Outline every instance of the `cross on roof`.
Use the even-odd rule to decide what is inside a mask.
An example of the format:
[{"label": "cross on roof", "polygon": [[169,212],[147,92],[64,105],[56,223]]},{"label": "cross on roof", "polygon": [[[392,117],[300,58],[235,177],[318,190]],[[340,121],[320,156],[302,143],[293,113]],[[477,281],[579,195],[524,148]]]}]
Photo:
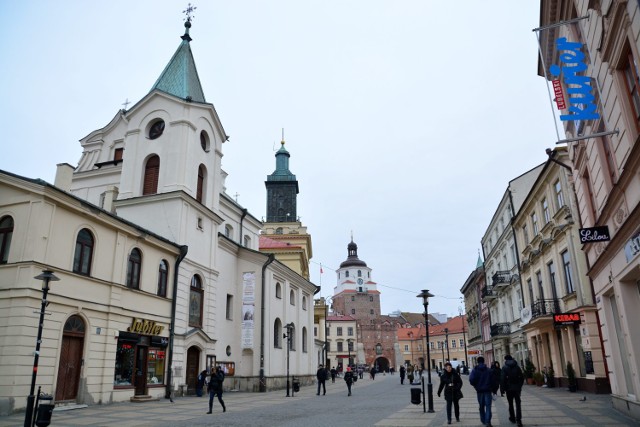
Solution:
[{"label": "cross on roof", "polygon": [[191,3],[188,3],[188,7],[181,13],[184,13],[186,16],[186,21],[190,22],[193,17],[191,16],[193,12],[198,8],[193,6],[192,7]]},{"label": "cross on roof", "polygon": [[131,102],[128,101],[128,97],[123,104],[120,105],[123,105],[125,110],[126,110],[128,106]]}]

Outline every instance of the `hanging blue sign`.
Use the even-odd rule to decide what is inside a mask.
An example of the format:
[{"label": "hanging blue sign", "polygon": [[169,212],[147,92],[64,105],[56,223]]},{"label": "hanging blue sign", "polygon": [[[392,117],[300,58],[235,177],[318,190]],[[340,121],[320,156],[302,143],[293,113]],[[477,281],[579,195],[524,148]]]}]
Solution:
[{"label": "hanging blue sign", "polygon": [[592,93],[591,80],[590,76],[580,75],[588,69],[585,60],[585,56],[582,50],[583,44],[575,42],[568,42],[566,38],[558,38],[556,41],[556,47],[559,53],[560,66],[555,64],[550,66],[550,73],[554,76],[562,77],[565,85],[568,97],[567,101],[569,105],[568,110],[570,114],[564,114],[559,117],[563,121],[573,120],[577,121],[597,119],[601,117],[597,111],[597,106],[594,102],[595,98]]}]

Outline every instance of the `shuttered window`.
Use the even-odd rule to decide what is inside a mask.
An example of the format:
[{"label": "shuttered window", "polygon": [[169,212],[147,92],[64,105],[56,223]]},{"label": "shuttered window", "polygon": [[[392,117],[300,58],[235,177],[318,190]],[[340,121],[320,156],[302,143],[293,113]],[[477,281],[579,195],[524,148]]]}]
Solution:
[{"label": "shuttered window", "polygon": [[158,156],[153,156],[148,159],[145,169],[143,189],[143,195],[156,194],[157,192],[159,172],[160,165],[160,161]]}]

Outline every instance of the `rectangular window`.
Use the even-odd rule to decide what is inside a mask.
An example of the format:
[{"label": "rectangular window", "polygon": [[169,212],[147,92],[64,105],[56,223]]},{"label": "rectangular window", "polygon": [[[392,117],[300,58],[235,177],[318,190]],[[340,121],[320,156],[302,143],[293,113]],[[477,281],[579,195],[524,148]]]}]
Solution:
[{"label": "rectangular window", "polygon": [[532,227],[533,235],[536,236],[539,232],[537,215],[535,212],[531,214]]},{"label": "rectangular window", "polygon": [[459,339],[459,344],[460,348],[464,348],[464,339]]},{"label": "rectangular window", "polygon": [[348,343],[348,351],[353,351],[353,343],[354,342],[350,341]]},{"label": "rectangular window", "polygon": [[523,225],[522,229],[524,240],[525,245],[528,245],[529,243],[529,239],[528,228],[526,224],[524,225]]},{"label": "rectangular window", "polygon": [[343,350],[343,342],[337,342],[337,350],[338,352],[342,352]]},{"label": "rectangular window", "polygon": [[435,348],[434,343],[432,340],[429,344],[430,345],[430,349],[433,350]]},{"label": "rectangular window", "polygon": [[544,293],[542,277],[541,271],[537,271],[536,273],[536,277],[537,281],[539,294],[538,296],[540,300],[544,300]]},{"label": "rectangular window", "polygon": [[353,336],[354,334],[354,332],[353,327],[349,327],[347,328],[348,336]]},{"label": "rectangular window", "polygon": [[556,284],[556,270],[553,261],[547,264],[548,268],[549,275],[550,281],[550,285],[553,293],[554,290],[557,291]]},{"label": "rectangular window", "polygon": [[640,121],[640,104],[639,81],[639,74],[637,65],[632,53],[630,51],[627,56],[627,60],[623,65],[623,69],[622,69],[627,90],[627,94],[632,110],[636,124]]},{"label": "rectangular window", "polygon": [[596,220],[595,199],[592,184],[589,173],[586,169],[582,176],[582,183],[584,188],[583,192],[586,199],[586,203],[590,218],[591,219],[590,224],[595,224]]},{"label": "rectangular window", "polygon": [[563,195],[562,188],[560,181],[561,180],[557,180],[554,185],[557,207],[558,210],[564,206],[565,206],[565,203]]},{"label": "rectangular window", "polygon": [[531,306],[534,302],[534,297],[533,290],[532,281],[530,277],[528,280],[527,278],[527,284],[529,293],[530,301],[529,300]]},{"label": "rectangular window", "polygon": [[226,299],[226,319],[228,320],[232,320],[233,318],[233,296],[229,294],[227,294]]},{"label": "rectangular window", "polygon": [[544,223],[546,224],[550,222],[550,215],[548,203],[546,198],[544,198],[542,202],[543,215]]},{"label": "rectangular window", "polygon": [[114,151],[114,160],[117,161],[122,160],[124,148],[116,148]]},{"label": "rectangular window", "polygon": [[314,327],[314,337],[317,337],[318,335],[318,328],[316,327]]},{"label": "rectangular window", "polygon": [[404,351],[407,352],[409,351],[409,346],[405,344],[404,347]]},{"label": "rectangular window", "polygon": [[563,263],[567,294],[571,294],[571,293],[575,292],[574,285],[572,270],[571,265],[570,256],[568,250],[561,253]]},{"label": "rectangular window", "polygon": [[455,339],[454,339],[452,340],[451,341],[451,348],[456,348],[456,345],[457,343]]},{"label": "rectangular window", "polygon": [[165,361],[166,352],[164,348],[149,348],[148,352],[147,369],[147,385],[158,385],[164,383]]},{"label": "rectangular window", "polygon": [[342,336],[343,334],[343,328],[341,327],[337,327],[337,336]]}]

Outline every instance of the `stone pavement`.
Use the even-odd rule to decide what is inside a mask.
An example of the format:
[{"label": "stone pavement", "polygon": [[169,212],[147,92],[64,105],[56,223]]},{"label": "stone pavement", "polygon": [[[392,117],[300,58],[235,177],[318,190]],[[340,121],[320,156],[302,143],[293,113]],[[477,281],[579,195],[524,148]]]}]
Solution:
[{"label": "stone pavement", "polygon": [[[214,402],[214,415],[204,415],[208,407],[207,398],[188,397],[176,398],[172,404],[167,400],[139,403],[119,403],[108,405],[97,405],[81,409],[54,412],[51,426],[116,426],[131,427],[154,426],[234,425],[271,426],[299,425],[312,426],[386,426],[401,427],[446,425],[445,401],[436,395],[439,379],[434,374],[434,413],[424,413],[422,404],[413,406],[409,401],[409,388],[418,386],[400,385],[398,375],[377,376],[375,381],[361,380],[355,385],[354,396],[347,399],[345,386],[340,378],[335,384],[327,383],[327,396],[316,397],[316,386],[303,387],[292,399],[285,397],[286,391],[280,390],[263,393],[225,392],[224,397],[228,410],[222,414],[219,404]],[[522,396],[523,405],[523,425],[528,426],[551,426],[555,427],[576,426],[637,426],[638,422],[630,419],[613,409],[610,396],[568,392],[561,388],[550,389],[525,385]],[[468,383],[468,376],[463,376],[463,392],[465,397],[460,401],[461,422],[452,421],[454,426],[480,426],[478,408],[475,392]],[[493,406],[492,425],[497,426],[513,426],[509,421],[506,398],[498,397]],[[0,418],[0,427],[22,426],[24,422],[24,413]],[[353,407],[353,417],[345,418],[344,414],[333,416],[346,408]],[[357,415],[367,410],[371,416],[365,421]],[[377,399],[385,399],[384,407]]]}]

